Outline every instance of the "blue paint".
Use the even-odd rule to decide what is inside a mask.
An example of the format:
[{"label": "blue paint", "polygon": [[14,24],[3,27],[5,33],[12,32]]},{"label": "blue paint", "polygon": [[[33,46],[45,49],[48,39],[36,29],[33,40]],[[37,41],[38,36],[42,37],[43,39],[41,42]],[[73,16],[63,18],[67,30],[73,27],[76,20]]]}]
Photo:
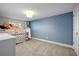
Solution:
[{"label": "blue paint", "polygon": [[0,18],[0,22],[3,22],[8,21],[8,20],[4,18]]},{"label": "blue paint", "polygon": [[[32,34],[32,37],[40,38],[52,41],[63,43],[71,45],[73,45],[73,13],[71,12],[63,14],[60,15],[54,16],[53,16],[45,18],[39,19],[40,20],[35,20],[30,22],[30,26]],[[48,37],[48,38],[47,39],[47,37]]]}]

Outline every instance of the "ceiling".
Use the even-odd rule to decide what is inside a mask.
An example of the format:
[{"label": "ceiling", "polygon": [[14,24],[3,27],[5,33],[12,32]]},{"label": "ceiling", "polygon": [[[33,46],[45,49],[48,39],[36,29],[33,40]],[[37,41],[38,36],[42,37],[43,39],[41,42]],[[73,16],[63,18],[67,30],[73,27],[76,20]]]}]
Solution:
[{"label": "ceiling", "polygon": [[28,18],[26,16],[24,12],[27,10],[31,10],[35,12],[33,13],[35,13],[33,17],[29,19],[30,21],[33,20],[39,19],[42,18],[56,15],[65,13],[73,11],[73,8],[74,4],[72,3],[62,3],[64,4],[60,3],[7,3],[9,4],[6,3],[2,4],[4,3],[0,3],[0,16],[2,16],[10,18],[24,20],[28,20]]}]

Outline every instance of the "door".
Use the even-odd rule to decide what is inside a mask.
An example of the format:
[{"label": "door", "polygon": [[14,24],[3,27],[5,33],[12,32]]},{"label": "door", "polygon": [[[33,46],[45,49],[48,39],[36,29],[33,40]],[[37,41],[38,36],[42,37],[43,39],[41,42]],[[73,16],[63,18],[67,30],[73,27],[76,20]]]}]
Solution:
[{"label": "door", "polygon": [[79,54],[79,12],[78,14],[79,10],[78,5],[76,5],[73,11],[73,45],[74,49],[77,54],[78,56]]}]

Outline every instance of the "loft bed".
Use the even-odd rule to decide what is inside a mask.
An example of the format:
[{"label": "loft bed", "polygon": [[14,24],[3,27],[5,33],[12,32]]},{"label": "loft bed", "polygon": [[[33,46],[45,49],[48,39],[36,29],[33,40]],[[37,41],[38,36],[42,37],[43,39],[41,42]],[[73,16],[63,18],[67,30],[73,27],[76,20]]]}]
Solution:
[{"label": "loft bed", "polygon": [[16,43],[20,43],[26,41],[24,40],[28,40],[28,32],[26,28],[22,28],[24,29],[18,27],[18,26],[11,24],[7,23],[3,23],[1,24],[0,25],[0,31],[8,33],[14,36],[16,36]]}]

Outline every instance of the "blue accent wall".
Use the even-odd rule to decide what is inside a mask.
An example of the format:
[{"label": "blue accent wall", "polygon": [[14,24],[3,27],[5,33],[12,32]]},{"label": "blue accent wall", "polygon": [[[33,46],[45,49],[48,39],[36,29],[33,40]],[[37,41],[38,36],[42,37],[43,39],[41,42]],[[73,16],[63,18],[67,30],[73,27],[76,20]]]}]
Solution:
[{"label": "blue accent wall", "polygon": [[36,20],[30,22],[30,26],[32,34],[32,37],[34,37],[48,40],[58,42],[67,44],[72,45],[73,45],[73,13],[71,12],[67,13],[66,13],[59,15],[49,17]]},{"label": "blue accent wall", "polygon": [[0,18],[0,22],[3,22],[8,21],[8,20],[4,18]]}]

